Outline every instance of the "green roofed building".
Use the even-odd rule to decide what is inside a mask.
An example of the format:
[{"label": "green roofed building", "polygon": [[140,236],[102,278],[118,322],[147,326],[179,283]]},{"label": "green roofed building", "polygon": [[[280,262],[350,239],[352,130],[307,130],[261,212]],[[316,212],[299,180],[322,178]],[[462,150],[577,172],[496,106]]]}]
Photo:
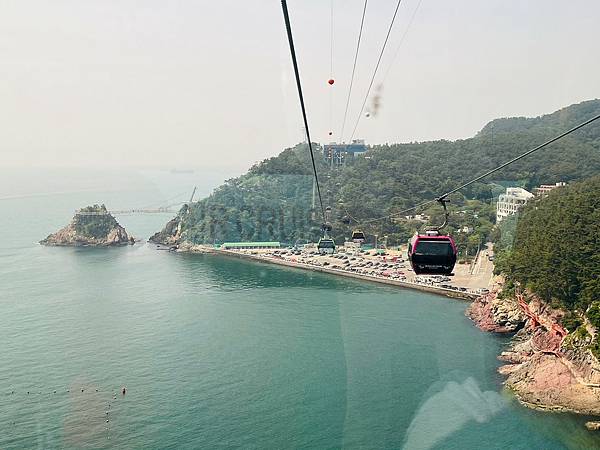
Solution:
[{"label": "green roofed building", "polygon": [[280,242],[226,242],[221,245],[221,249],[260,249],[277,248],[281,247]]}]

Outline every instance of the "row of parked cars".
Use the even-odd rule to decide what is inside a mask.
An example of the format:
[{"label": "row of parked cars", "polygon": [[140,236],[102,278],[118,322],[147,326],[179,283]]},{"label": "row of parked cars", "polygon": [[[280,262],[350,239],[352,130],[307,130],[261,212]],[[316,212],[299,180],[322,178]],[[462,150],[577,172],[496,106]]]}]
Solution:
[{"label": "row of parked cars", "polygon": [[469,290],[465,287],[460,287],[452,285],[448,283],[451,280],[450,277],[442,275],[431,275],[427,276],[417,276],[415,279],[416,283],[425,284],[442,288],[447,289],[463,292],[467,292]]},{"label": "row of parked cars", "polygon": [[[469,288],[456,286],[447,283],[451,280],[450,277],[441,275],[431,275],[429,276],[417,276],[414,281],[421,284],[425,284],[443,288],[457,291],[462,292],[468,292]],[[486,294],[490,292],[488,288],[480,288],[473,292],[480,294]]]},{"label": "row of parked cars", "polygon": [[[331,268],[372,276],[378,276],[397,279],[405,279],[406,277],[402,271],[405,267],[402,260],[391,261],[368,259],[360,255],[336,254],[329,257],[339,260],[339,263],[332,263]],[[331,265],[325,262],[322,265]]]}]

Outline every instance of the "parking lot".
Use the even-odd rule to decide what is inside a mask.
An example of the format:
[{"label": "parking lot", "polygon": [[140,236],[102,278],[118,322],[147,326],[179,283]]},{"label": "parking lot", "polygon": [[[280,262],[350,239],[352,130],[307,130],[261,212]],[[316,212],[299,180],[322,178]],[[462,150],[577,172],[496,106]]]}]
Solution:
[{"label": "parking lot", "polygon": [[491,287],[493,279],[493,263],[490,259],[491,249],[491,243],[490,248],[486,248],[479,253],[479,257],[471,264],[456,264],[453,276],[432,275],[428,276],[415,275],[409,262],[403,256],[402,250],[362,250],[352,249],[346,252],[342,246],[335,254],[320,255],[315,248],[293,248],[250,250],[239,250],[238,252],[248,254],[260,258],[270,259],[274,262],[283,261],[287,264],[295,264],[299,266],[320,267],[336,271],[347,272],[367,278],[387,279],[423,285],[466,293],[486,293]]}]

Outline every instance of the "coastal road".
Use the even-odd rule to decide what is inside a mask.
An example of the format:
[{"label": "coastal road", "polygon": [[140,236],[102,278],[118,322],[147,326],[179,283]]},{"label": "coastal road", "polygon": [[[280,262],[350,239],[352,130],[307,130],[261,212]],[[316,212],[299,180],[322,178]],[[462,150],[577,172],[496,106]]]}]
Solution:
[{"label": "coastal road", "polygon": [[472,290],[476,290],[482,288],[490,288],[493,281],[493,274],[494,266],[493,262],[489,260],[489,256],[493,256],[492,243],[487,243],[484,249],[480,250],[478,257],[473,266],[473,270],[471,274],[469,274],[469,270],[470,266],[466,264],[457,264],[455,270],[455,275],[452,280],[452,284],[458,286],[466,287]]}]

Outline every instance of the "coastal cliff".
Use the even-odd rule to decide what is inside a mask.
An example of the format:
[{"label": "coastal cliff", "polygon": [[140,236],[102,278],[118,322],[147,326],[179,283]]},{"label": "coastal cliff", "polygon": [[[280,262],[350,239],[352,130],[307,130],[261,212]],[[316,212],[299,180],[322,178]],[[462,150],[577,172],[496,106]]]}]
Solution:
[{"label": "coastal cliff", "polygon": [[589,322],[582,325],[573,333],[569,333],[559,324],[565,315],[563,310],[552,308],[535,296],[527,303],[524,297],[500,299],[495,293],[477,299],[469,308],[466,313],[481,330],[502,333],[515,333],[508,349],[497,358],[507,363],[499,368],[500,373],[507,376],[505,384],[524,405],[538,409],[568,411],[581,414],[600,415],[600,363],[591,351],[590,346],[594,340],[596,330]]},{"label": "coastal cliff", "polygon": [[167,246],[176,246],[180,243],[181,237],[182,225],[180,213],[176,217],[168,221],[162,230],[156,233],[149,238],[149,242]]},{"label": "coastal cliff", "polygon": [[135,239],[131,236],[125,230],[108,211],[104,205],[94,205],[79,209],[69,224],[65,227],[43,239],[39,244],[50,246],[120,246],[134,243]]},{"label": "coastal cliff", "polygon": [[480,330],[499,333],[510,333],[515,332],[524,326],[526,318],[515,299],[499,299],[495,293],[483,296],[480,297],[470,305],[466,312],[467,317],[473,320]]},{"label": "coastal cliff", "polygon": [[498,370],[507,377],[505,384],[525,405],[541,409],[559,410],[600,416],[600,315],[599,242],[597,238],[600,232],[600,176],[596,175],[582,181],[572,183],[531,200],[511,219],[504,220],[498,227],[499,238],[494,246],[495,262],[495,273],[504,279],[502,292],[477,299],[467,313],[482,330],[515,334],[507,350],[498,357],[507,363]]}]

